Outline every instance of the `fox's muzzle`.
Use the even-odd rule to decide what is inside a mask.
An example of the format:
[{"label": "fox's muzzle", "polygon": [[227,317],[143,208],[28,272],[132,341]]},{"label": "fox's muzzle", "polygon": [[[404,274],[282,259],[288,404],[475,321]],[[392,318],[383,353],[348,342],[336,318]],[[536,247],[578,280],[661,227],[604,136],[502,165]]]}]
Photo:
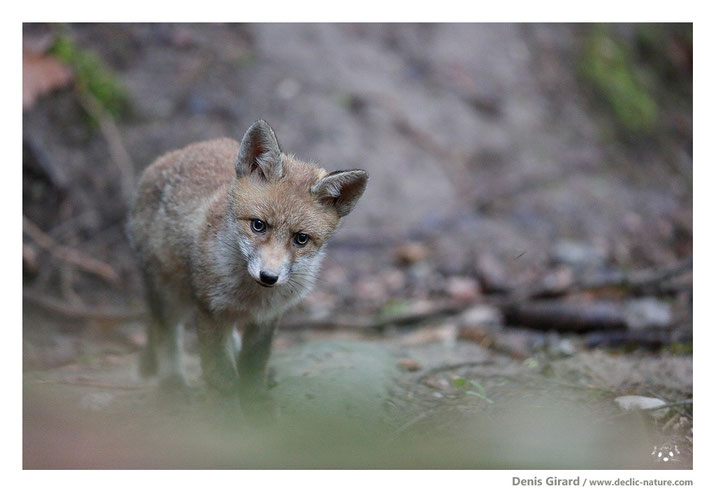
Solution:
[{"label": "fox's muzzle", "polygon": [[256,252],[256,254],[249,259],[248,268],[249,273],[254,280],[261,285],[267,287],[271,287],[282,284],[287,281],[290,269],[290,265],[287,256],[278,254],[275,249],[269,249],[265,248]]}]

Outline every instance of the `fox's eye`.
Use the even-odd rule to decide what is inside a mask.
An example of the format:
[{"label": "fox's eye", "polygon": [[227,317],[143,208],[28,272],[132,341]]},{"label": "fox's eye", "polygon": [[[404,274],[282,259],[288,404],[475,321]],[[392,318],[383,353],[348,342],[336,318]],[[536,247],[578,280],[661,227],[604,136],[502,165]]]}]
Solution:
[{"label": "fox's eye", "polygon": [[310,238],[308,234],[304,233],[298,233],[294,236],[294,240],[297,245],[302,246],[303,246],[308,242],[309,238]]},{"label": "fox's eye", "polygon": [[251,227],[254,232],[260,233],[265,231],[267,227],[267,224],[263,221],[259,219],[252,219],[251,222]]}]

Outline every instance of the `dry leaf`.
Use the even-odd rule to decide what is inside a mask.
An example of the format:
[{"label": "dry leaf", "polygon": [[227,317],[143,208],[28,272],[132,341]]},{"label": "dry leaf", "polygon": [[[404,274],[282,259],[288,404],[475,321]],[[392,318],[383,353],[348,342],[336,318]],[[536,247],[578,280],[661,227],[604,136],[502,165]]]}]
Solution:
[{"label": "dry leaf", "polygon": [[397,262],[402,265],[411,265],[426,259],[432,254],[431,250],[424,244],[416,242],[407,242],[409,243],[404,243],[396,247],[394,253]]},{"label": "dry leaf", "polygon": [[414,372],[419,370],[423,367],[418,361],[411,359],[407,358],[403,358],[398,361],[398,365],[402,368],[408,371]]},{"label": "dry leaf", "polygon": [[27,51],[23,51],[23,109],[28,109],[32,107],[38,98],[44,94],[63,87],[69,84],[73,77],[71,70],[55,58],[49,55],[34,54]]}]

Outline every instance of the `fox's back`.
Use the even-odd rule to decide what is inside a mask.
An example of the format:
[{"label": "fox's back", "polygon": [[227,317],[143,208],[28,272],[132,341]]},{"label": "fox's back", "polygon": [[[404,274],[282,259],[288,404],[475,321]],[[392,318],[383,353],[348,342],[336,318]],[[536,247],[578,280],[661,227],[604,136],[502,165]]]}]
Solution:
[{"label": "fox's back", "polygon": [[208,209],[212,204],[226,199],[227,191],[235,174],[234,163],[239,150],[239,143],[229,137],[192,144],[182,149],[163,155],[146,168],[140,180],[137,194],[129,222],[129,233],[132,244],[144,263],[152,260],[168,266],[183,261],[205,222]]}]

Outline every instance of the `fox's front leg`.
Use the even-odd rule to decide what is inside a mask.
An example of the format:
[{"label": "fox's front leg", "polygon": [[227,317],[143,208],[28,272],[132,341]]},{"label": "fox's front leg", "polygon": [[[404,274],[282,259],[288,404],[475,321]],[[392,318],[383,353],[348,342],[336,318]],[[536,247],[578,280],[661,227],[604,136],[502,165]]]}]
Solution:
[{"label": "fox's front leg", "polygon": [[238,391],[238,374],[236,365],[235,346],[233,337],[234,323],[219,319],[202,310],[197,310],[194,321],[198,338],[201,364],[203,376],[208,385],[225,394],[230,394]]},{"label": "fox's front leg", "polygon": [[270,403],[266,385],[266,369],[271,347],[272,341],[279,319],[278,318],[265,322],[251,322],[246,325],[243,332],[240,351],[237,360],[239,376],[239,392],[242,402],[242,408],[250,410],[260,408]]}]

